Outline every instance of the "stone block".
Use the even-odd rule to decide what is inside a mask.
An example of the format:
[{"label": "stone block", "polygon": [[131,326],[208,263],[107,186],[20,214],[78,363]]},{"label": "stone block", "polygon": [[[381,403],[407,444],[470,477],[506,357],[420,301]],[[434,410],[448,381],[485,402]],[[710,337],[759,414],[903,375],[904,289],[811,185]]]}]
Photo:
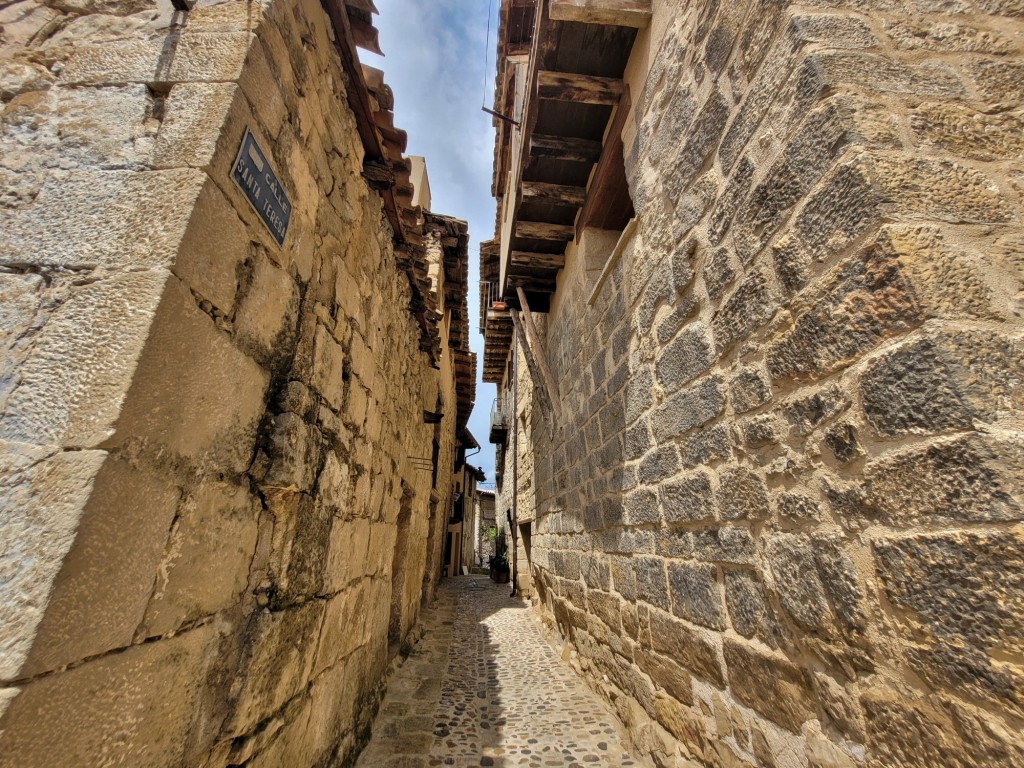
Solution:
[{"label": "stone block", "polygon": [[692,628],[682,621],[672,618],[669,614],[656,610],[650,610],[650,646],[652,650],[670,659],[721,689],[725,687],[725,680],[718,651],[702,632]]},{"label": "stone block", "polygon": [[144,85],[128,85],[123,87],[74,89],[68,88],[53,89],[46,93],[25,94],[11,102],[0,119],[0,144],[4,149],[3,167],[22,173],[43,173],[57,169],[78,171],[92,169],[122,170],[128,168],[142,170],[151,164],[152,148],[159,124],[152,116],[152,97]]},{"label": "stone block", "polygon": [[188,167],[204,168],[212,163],[222,127],[239,87],[233,83],[222,83],[199,82],[195,83],[180,83],[173,86],[166,97],[164,117],[153,150],[153,164],[157,167]]},{"label": "stone block", "polygon": [[668,578],[672,601],[672,613],[696,624],[720,631],[726,629],[726,614],[716,567],[709,564],[668,561]]},{"label": "stone block", "polygon": [[718,144],[721,139],[723,127],[726,123],[730,112],[730,106],[722,94],[716,90],[710,94],[685,133],[686,141],[677,155],[670,177],[674,183],[686,185],[704,164],[706,159]]},{"label": "stone block", "polygon": [[793,226],[793,235],[813,259],[824,261],[851,244],[882,216],[882,202],[873,188],[868,161],[864,155],[858,155],[850,161],[842,162],[813,188],[795,219]]},{"label": "stone block", "polygon": [[46,611],[51,591],[65,557],[72,545],[96,477],[106,457],[103,451],[77,451],[51,454],[41,449],[3,442],[0,454],[0,537],[5,543],[5,553],[0,565],[0,680],[12,680],[18,678],[35,639],[38,627]]},{"label": "stone block", "polygon": [[69,59],[59,82],[66,85],[113,85],[129,83],[159,84],[185,82],[202,82],[223,83],[237,80],[242,70],[242,65],[253,37],[248,32],[218,33],[187,32],[171,39],[127,39],[79,46]]},{"label": "stone block", "polygon": [[272,612],[264,610],[255,615],[247,634],[249,638],[247,652],[239,673],[237,704],[225,727],[225,733],[239,735],[249,732],[260,722],[277,711],[309,683],[322,626],[325,608],[323,602],[315,600],[286,610]]},{"label": "stone block", "polygon": [[975,90],[990,109],[1000,106],[1018,107],[1024,97],[1024,64],[1014,60],[986,59],[975,59],[966,66],[973,77]]},{"label": "stone block", "polygon": [[237,604],[246,587],[257,543],[259,505],[246,487],[217,482],[208,482],[196,488],[181,503],[167,543],[167,552],[157,571],[157,578],[143,624],[142,632],[146,637],[166,634],[187,623]]},{"label": "stone block", "polygon": [[740,370],[730,383],[729,388],[730,401],[735,413],[744,413],[769,401],[772,397],[770,381],[765,373],[759,368],[750,367]]},{"label": "stone block", "polygon": [[813,539],[814,560],[821,580],[833,611],[841,626],[848,636],[858,641],[863,641],[868,626],[864,603],[864,592],[853,560],[843,548],[843,542],[838,536],[826,535],[816,535]]},{"label": "stone block", "polygon": [[1024,393],[1015,385],[1024,375],[1024,346],[1016,341],[991,332],[952,331],[945,333],[928,333],[888,351],[868,368],[861,380],[861,397],[866,418],[879,435],[927,434],[969,428],[977,421],[993,422],[1002,415],[1024,410]]},{"label": "stone block", "polygon": [[851,753],[824,735],[817,724],[813,724],[805,731],[805,753],[810,768],[857,768],[860,764]]},{"label": "stone block", "polygon": [[625,394],[625,424],[631,424],[651,408],[653,401],[652,392],[654,384],[654,377],[652,369],[648,367],[643,367],[633,372],[626,384]]},{"label": "stone block", "polygon": [[649,426],[647,420],[644,419],[625,430],[623,443],[624,451],[623,458],[627,460],[638,459],[644,455],[653,444]]},{"label": "stone block", "polygon": [[738,422],[737,426],[744,445],[754,449],[761,448],[778,444],[783,434],[781,423],[774,415],[761,415],[744,419]]},{"label": "stone block", "polygon": [[913,66],[876,54],[845,52],[821,52],[811,56],[824,81],[832,88],[840,90],[851,86],[876,90],[885,93],[897,93],[913,95],[921,97],[930,96],[952,99],[961,98],[965,95],[965,89],[953,68],[941,64],[927,63]]},{"label": "stone block", "polygon": [[679,457],[674,445],[661,445],[648,453],[638,465],[638,479],[641,484],[655,484],[675,474],[679,469]]},{"label": "stone block", "polygon": [[987,114],[961,104],[937,102],[928,102],[917,107],[910,116],[910,126],[916,137],[924,144],[950,152],[959,157],[988,161],[1016,158],[1024,152],[1024,116],[1018,112]]},{"label": "stone block", "polygon": [[312,368],[310,384],[323,396],[334,410],[340,410],[344,403],[347,374],[344,351],[340,345],[323,325],[318,323],[314,334]]},{"label": "stone block", "polygon": [[897,691],[881,689],[868,691],[861,698],[867,720],[869,759],[869,768],[886,768],[893,765],[945,765],[966,767],[977,765],[1017,765],[1024,759],[1024,747],[1020,735],[1002,727],[994,718],[976,713],[949,700],[918,696],[908,697]]},{"label": "stone block", "polygon": [[865,451],[858,440],[856,427],[852,423],[842,422],[832,426],[825,431],[824,438],[825,443],[837,461],[844,464],[855,460],[865,455]]},{"label": "stone block", "polygon": [[[105,655],[74,668],[35,680],[24,687],[7,711],[0,740],[0,765],[11,768],[16,764],[24,768],[49,768],[54,765],[74,765],[80,763],[83,755],[101,756],[112,764],[132,765],[141,768],[170,768],[194,760],[208,748],[212,735],[196,733],[193,729],[195,714],[210,683],[211,661],[216,651],[217,631],[210,624],[158,642],[131,647],[123,652]],[[54,739],[55,724],[59,724],[60,738]]]},{"label": "stone block", "polygon": [[253,353],[259,359],[272,359],[280,354],[280,350],[293,347],[295,330],[294,319],[298,311],[298,287],[288,274],[267,259],[257,259],[254,263],[249,283],[240,302],[235,318],[235,333],[239,345]]},{"label": "stone block", "polygon": [[74,544],[59,564],[61,572],[53,584],[47,612],[40,625],[37,639],[23,671],[34,676],[127,646],[137,639],[164,633],[178,625],[166,626],[151,635],[142,622],[155,589],[167,584],[159,581],[172,524],[179,510],[180,491],[173,478],[163,472],[135,464],[128,459],[112,456],[105,461],[94,481],[93,490],[77,528]]},{"label": "stone block", "polygon": [[1024,446],[1018,439],[982,435],[975,433],[943,440],[887,454],[869,463],[865,469],[867,485],[861,512],[870,518],[878,518],[892,525],[912,525],[927,522],[1001,522],[1021,520],[1024,516],[1024,487],[1020,484],[1024,473]]},{"label": "stone block", "polygon": [[836,384],[817,391],[812,394],[792,399],[783,405],[783,413],[795,432],[801,436],[807,436],[828,420],[844,412],[850,405],[850,395]]},{"label": "stone block", "polygon": [[768,538],[766,545],[766,555],[774,580],[775,589],[779,597],[780,604],[801,628],[808,631],[814,631],[822,627],[829,614],[829,607],[822,582],[817,571],[810,538],[803,534],[779,534]]},{"label": "stone block", "polygon": [[308,491],[312,489],[318,472],[323,447],[318,431],[294,413],[288,412],[276,415],[272,422],[269,438],[265,447],[270,464],[262,483],[263,487],[286,491]]},{"label": "stone block", "polygon": [[636,599],[665,610],[669,609],[669,595],[665,569],[665,561],[659,557],[632,557],[631,562],[636,583]]},{"label": "stone block", "polygon": [[637,575],[631,558],[623,555],[615,555],[608,558],[608,564],[611,570],[611,587],[625,599],[632,603],[637,600]]},{"label": "stone block", "polygon": [[666,523],[698,521],[715,519],[715,512],[712,489],[709,475],[703,471],[697,471],[687,475],[684,479],[662,484],[659,489]]},{"label": "stone block", "polygon": [[[1010,221],[1013,217],[1013,210],[995,182],[977,169],[954,161],[917,158],[888,157],[884,159],[876,158],[870,166],[878,194],[892,212],[903,218],[922,218],[953,223],[992,223]],[[906,192],[911,189],[916,190],[912,195]]]},{"label": "stone block", "polygon": [[343,589],[357,579],[362,578],[367,569],[368,554],[370,535],[370,521],[364,518],[357,517],[343,522],[339,521],[332,526],[330,534],[330,545],[328,561],[324,577],[323,591],[327,594],[332,594]]},{"label": "stone block", "polygon": [[706,328],[701,322],[694,322],[683,330],[675,339],[665,346],[656,364],[657,380],[668,394],[676,391],[702,373],[708,370],[714,361],[713,347]]},{"label": "stone block", "polygon": [[774,379],[789,377],[800,379],[818,378],[846,366],[887,338],[906,332],[921,322],[922,311],[907,276],[876,243],[843,263],[821,282],[821,287],[798,309],[794,326],[767,346],[768,370]]},{"label": "stone block", "polygon": [[724,642],[724,654],[730,689],[739,701],[755,710],[764,717],[794,733],[800,733],[803,723],[815,717],[812,691],[805,673],[783,657],[764,653],[753,646],[726,638]]},{"label": "stone block", "polygon": [[672,696],[659,692],[656,696],[654,701],[655,719],[673,736],[688,747],[694,746],[702,743],[704,735],[704,724],[695,712],[682,704]]},{"label": "stone block", "polygon": [[701,560],[709,562],[720,562],[738,564],[753,564],[756,554],[756,545],[749,529],[740,527],[723,527],[693,532],[693,547],[695,556]]},{"label": "stone block", "polygon": [[866,740],[864,720],[860,704],[852,693],[831,677],[822,673],[814,673],[814,688],[816,698],[831,721],[849,741],[861,744]]},{"label": "stone block", "polygon": [[908,613],[906,621],[914,620],[916,641],[905,645],[910,665],[932,685],[941,688],[951,687],[968,696],[979,698],[1019,714],[1024,711],[1024,678],[1015,667],[1003,661],[1007,654],[1020,654],[1024,646],[1024,551],[1019,533],[994,531],[924,534],[911,537],[876,540],[873,545],[878,576],[890,603]]},{"label": "stone block", "polygon": [[[368,601],[369,591],[369,580],[364,579],[326,601],[323,624],[317,643],[316,657],[312,672],[313,677],[318,677],[326,670],[337,665],[344,665],[345,661],[355,650],[370,640],[370,625],[369,616],[373,612],[372,603]],[[380,608],[386,607],[381,603]]]},{"label": "stone block", "polygon": [[831,48],[850,49],[872,48],[878,46],[878,41],[869,28],[861,19],[848,15],[822,14],[793,16],[791,34],[804,41],[824,44]]},{"label": "stone block", "polygon": [[781,492],[775,497],[774,501],[778,514],[782,517],[797,521],[807,520],[814,521],[820,521],[822,517],[820,506],[817,501],[803,494],[792,492]]},{"label": "stone block", "polygon": [[[21,275],[0,273],[0,356],[0,377],[13,384],[14,358],[9,356],[16,347],[27,347],[26,334],[35,323],[37,312],[46,297],[44,281],[40,275],[30,274]],[[10,384],[0,385],[0,399],[4,399],[4,394]]]},{"label": "stone block", "polygon": [[708,377],[678,392],[655,410],[651,421],[655,439],[659,442],[674,438],[706,423],[721,413],[724,407],[723,381],[717,377]]},{"label": "stone block", "polygon": [[[252,460],[259,421],[265,411],[265,401],[269,376],[256,363],[233,346],[227,336],[217,329],[212,319],[198,308],[188,289],[177,280],[170,280],[154,319],[146,346],[139,361],[131,391],[125,402],[114,439],[119,446],[133,436],[143,436],[175,456],[186,457],[195,467],[239,473],[246,469]],[[174,381],[174,387],[168,390],[168,381]]]},{"label": "stone block", "polygon": [[[232,205],[216,183],[208,180],[203,186],[195,205],[195,209],[188,223],[171,271],[204,299],[209,302],[224,316],[229,316],[233,310],[239,286],[239,275],[245,271],[243,265],[251,256],[251,238]],[[245,333],[252,333],[247,327]]]},{"label": "stone block", "polygon": [[311,598],[324,592],[323,586],[329,557],[331,529],[334,521],[328,509],[318,503],[307,493],[298,494],[298,504],[295,510],[295,523],[293,536],[287,544],[287,571],[280,581],[277,599],[283,603],[291,603]]},{"label": "stone block", "polygon": [[746,275],[722,308],[714,317],[711,324],[717,352],[720,354],[735,343],[747,339],[760,327],[769,321],[778,307],[778,298],[766,270],[758,268]]},{"label": "stone block", "polygon": [[692,677],[690,672],[667,657],[637,647],[635,651],[635,660],[637,665],[655,684],[657,688],[662,689],[677,701],[689,705],[693,705]]},{"label": "stone block", "polygon": [[79,287],[51,317],[36,337],[31,353],[18,370],[19,381],[9,396],[0,425],[0,438],[22,442],[87,447],[98,445],[112,435],[123,403],[130,387],[169,275],[162,271],[148,271],[113,277]]},{"label": "stone block", "polygon": [[764,482],[758,474],[744,467],[726,469],[719,475],[719,487],[715,494],[715,498],[720,517],[724,520],[734,520],[741,519],[756,520],[766,518],[770,512],[767,492]]},{"label": "stone block", "polygon": [[[750,188],[755,166],[748,156],[744,156],[730,177],[722,194],[713,208],[708,227],[708,236],[711,243],[715,245],[720,244],[728,230],[735,214]],[[721,281],[716,276],[723,275],[721,268],[711,268],[712,281],[708,282],[708,267],[704,271],[706,285],[713,301],[719,298],[712,293],[712,285],[719,285]],[[709,256],[708,266],[713,258],[716,262],[720,257],[718,249]]]},{"label": "stone block", "polygon": [[687,530],[676,528],[662,528],[655,533],[655,553],[665,558],[688,558],[693,556],[694,548],[691,532]]},{"label": "stone block", "polygon": [[719,302],[737,275],[737,271],[733,264],[732,252],[728,248],[720,247],[710,252],[702,271],[703,281],[711,301],[715,303]]},{"label": "stone block", "polygon": [[629,525],[658,524],[661,519],[657,494],[653,491],[644,487],[626,494],[623,501],[623,523]]},{"label": "stone block", "polygon": [[0,265],[15,266],[25,263],[26,254],[31,254],[31,263],[42,267],[84,269],[96,267],[142,269],[169,267],[173,261],[205,179],[204,174],[196,169],[142,172],[116,171],[75,171],[60,179],[50,178],[30,205],[0,213],[0,225],[5,233],[0,249]]},{"label": "stone block", "polygon": [[762,582],[754,572],[746,570],[729,570],[724,571],[725,602],[733,629],[741,635],[748,638],[758,637],[768,644],[774,647],[778,645],[777,637],[779,630],[772,610],[768,602]]}]

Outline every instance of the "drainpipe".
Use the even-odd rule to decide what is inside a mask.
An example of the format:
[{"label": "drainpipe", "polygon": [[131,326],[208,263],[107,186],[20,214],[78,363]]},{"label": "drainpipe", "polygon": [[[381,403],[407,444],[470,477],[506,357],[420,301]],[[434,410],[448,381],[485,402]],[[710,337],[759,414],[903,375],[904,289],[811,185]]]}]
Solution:
[{"label": "drainpipe", "polygon": [[515,597],[517,593],[517,512],[518,486],[518,338],[515,338],[513,350],[513,380],[512,439],[513,462],[512,473],[512,508],[507,512],[512,536],[512,590],[509,597]]}]

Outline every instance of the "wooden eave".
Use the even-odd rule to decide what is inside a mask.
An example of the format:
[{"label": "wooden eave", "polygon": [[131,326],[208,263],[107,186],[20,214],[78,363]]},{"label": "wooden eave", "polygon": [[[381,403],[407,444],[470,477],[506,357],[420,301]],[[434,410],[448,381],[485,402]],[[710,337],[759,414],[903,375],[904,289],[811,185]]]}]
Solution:
[{"label": "wooden eave", "polygon": [[385,82],[381,70],[360,64],[358,47],[381,55],[373,17],[378,11],[373,0],[320,0],[334,30],[334,42],[347,78],[346,89],[347,102],[355,118],[358,133],[364,152],[363,175],[370,187],[380,195],[384,213],[392,229],[397,267],[405,272],[411,289],[409,310],[417,320],[421,333],[420,346],[436,365],[440,357],[439,316],[430,298],[431,284],[428,275],[424,244],[425,211],[413,205],[414,187],[411,181],[411,164],[404,154],[407,144],[407,133],[394,125],[394,94]]},{"label": "wooden eave", "polygon": [[[502,195],[508,173],[517,174],[516,197],[513,204],[510,242],[501,244],[504,263],[502,292],[508,305],[519,308],[517,289],[523,289],[535,311],[546,311],[568,243],[574,239],[581,212],[595,192],[612,177],[595,173],[604,157],[617,153],[621,165],[621,145],[616,149],[613,127],[620,131],[628,101],[622,77],[639,28],[650,15],[650,3],[643,0],[572,0],[568,3],[538,0],[530,51],[527,96],[520,127],[520,157],[507,157],[509,130],[500,129],[496,143],[494,189],[496,196]],[[508,43],[500,42],[499,56],[509,48]],[[499,76],[504,76],[508,68],[499,62]],[[551,14],[553,2],[558,8],[557,19]],[[509,109],[508,94],[502,106]]]},{"label": "wooden eave", "polygon": [[500,384],[507,360],[514,330],[510,314],[506,307],[497,307],[490,304],[489,283],[496,283],[499,278],[499,251],[498,244],[494,239],[480,244],[480,314],[479,327],[484,339],[483,382]]}]

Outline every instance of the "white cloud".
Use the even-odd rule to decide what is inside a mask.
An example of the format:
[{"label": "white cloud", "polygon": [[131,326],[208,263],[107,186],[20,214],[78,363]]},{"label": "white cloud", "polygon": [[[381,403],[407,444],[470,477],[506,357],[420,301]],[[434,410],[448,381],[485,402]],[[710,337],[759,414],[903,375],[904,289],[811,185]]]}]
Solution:
[{"label": "white cloud", "polygon": [[[469,308],[472,349],[478,353],[477,404],[468,426],[484,449],[469,461],[487,472],[489,483],[494,481],[494,447],[487,442],[490,406],[495,394],[494,385],[483,385],[479,378],[482,367],[483,339],[478,333],[478,245],[494,235],[494,201],[490,194],[494,133],[490,117],[480,109],[486,93],[486,106],[492,101],[498,0],[376,0],[380,14],[375,20],[385,58],[359,51],[364,62],[384,70],[386,80],[395,93],[395,124],[409,133],[408,153],[426,157],[434,211],[468,221],[470,234]],[[489,4],[492,15],[487,39]]]}]

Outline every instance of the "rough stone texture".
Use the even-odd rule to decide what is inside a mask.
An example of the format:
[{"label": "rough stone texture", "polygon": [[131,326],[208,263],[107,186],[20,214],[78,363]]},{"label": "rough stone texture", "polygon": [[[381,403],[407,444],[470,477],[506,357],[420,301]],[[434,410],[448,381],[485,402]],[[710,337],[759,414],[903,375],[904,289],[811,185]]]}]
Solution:
[{"label": "rough stone texture", "polygon": [[[542,325],[543,345],[560,393],[564,418],[548,419],[520,368],[520,454],[518,505],[531,510],[530,569],[535,607],[569,640],[593,686],[613,703],[639,750],[663,766],[1012,766],[1020,762],[1024,724],[1020,524],[1024,516],[1022,297],[1024,293],[1021,176],[1022,20],[1020,3],[930,0],[698,3],[656,2],[651,30],[641,36],[625,75],[635,102],[624,133],[626,173],[639,225],[596,297],[583,290],[585,266],[571,247]],[[555,568],[575,553],[609,570],[611,588]],[[506,460],[503,496],[510,501],[511,465]]]},{"label": "rough stone texture", "polygon": [[[453,314],[465,315],[465,281],[441,241],[451,219],[431,214],[419,255],[431,279],[414,286],[396,250],[380,197],[361,176],[364,151],[346,96],[349,83],[323,6],[302,0],[201,1],[187,15],[173,11],[169,0],[21,0],[0,10],[0,379],[0,766],[119,765],[144,767],[313,766],[352,764],[379,703],[390,656],[401,652],[440,576],[443,530],[452,501],[458,405]],[[257,136],[294,207],[286,240],[278,246],[229,175],[245,129]],[[437,441],[436,477],[413,460],[430,455]],[[435,326],[416,321],[416,301],[439,318]],[[424,424],[424,411],[444,413],[440,425]]]}]

